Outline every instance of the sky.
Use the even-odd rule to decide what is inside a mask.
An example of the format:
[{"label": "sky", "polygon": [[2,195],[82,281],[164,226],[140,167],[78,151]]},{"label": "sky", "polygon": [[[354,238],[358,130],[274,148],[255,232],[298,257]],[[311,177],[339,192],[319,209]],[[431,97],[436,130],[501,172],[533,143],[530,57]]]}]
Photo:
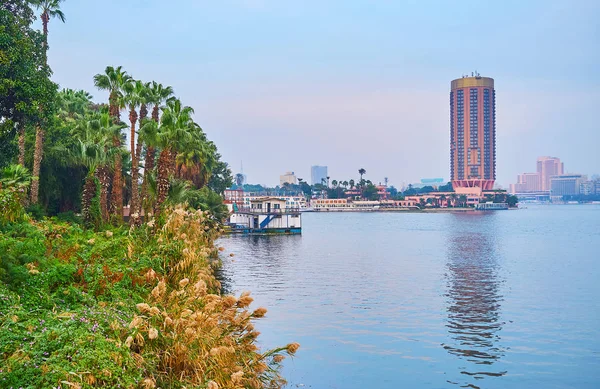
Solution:
[{"label": "sky", "polygon": [[449,178],[449,93],[451,80],[474,71],[495,79],[497,123],[497,183],[506,189],[520,173],[534,171],[536,158],[545,154],[563,159],[567,173],[600,174],[600,120],[600,2],[596,0],[546,1],[436,1],[430,0],[380,1],[190,0],[67,0],[61,5],[67,21],[51,20],[49,28],[49,62],[54,72],[53,78],[62,87],[88,90],[98,102],[107,100],[107,94],[94,88],[92,75],[102,72],[107,65],[121,66],[136,79],[171,85],[184,104],[195,109],[195,118],[236,174],[242,165],[249,182],[275,186],[284,172],[293,170],[299,178],[310,179],[310,165],[327,165],[332,180],[358,179],[358,168],[366,169],[366,178],[378,183],[386,178],[397,187],[428,177]]}]

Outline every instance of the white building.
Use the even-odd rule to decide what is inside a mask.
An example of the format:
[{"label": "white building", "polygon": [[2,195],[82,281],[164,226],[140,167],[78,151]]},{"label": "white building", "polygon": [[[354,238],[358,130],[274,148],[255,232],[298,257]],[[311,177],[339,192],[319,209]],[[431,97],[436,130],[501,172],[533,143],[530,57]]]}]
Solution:
[{"label": "white building", "polygon": [[238,209],[232,206],[232,212],[229,219],[229,223],[233,232],[255,234],[301,234],[301,215],[299,211],[285,210],[286,201],[275,197],[263,197],[250,200],[250,208]]},{"label": "white building", "polygon": [[297,183],[297,179],[294,173],[295,172],[286,172],[285,174],[280,176],[280,186],[282,186],[286,183],[293,185],[296,185]]},{"label": "white building", "polygon": [[[272,196],[284,201],[285,201],[284,209],[291,210],[298,210],[302,211],[307,208],[307,204],[306,199],[302,196]],[[264,196],[257,196],[249,194],[243,194],[243,208],[251,208],[251,202],[258,199],[264,198]]]},{"label": "white building", "polygon": [[311,185],[319,184],[323,184],[324,182],[323,180],[327,181],[328,171],[328,170],[327,166],[320,166],[316,165],[311,167]]}]

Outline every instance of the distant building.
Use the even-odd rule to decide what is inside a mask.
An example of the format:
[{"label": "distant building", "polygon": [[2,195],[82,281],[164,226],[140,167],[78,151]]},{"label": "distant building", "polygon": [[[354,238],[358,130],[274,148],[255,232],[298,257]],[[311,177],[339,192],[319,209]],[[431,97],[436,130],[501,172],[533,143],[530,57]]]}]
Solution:
[{"label": "distant building", "polygon": [[324,179],[326,182],[328,174],[328,170],[327,166],[322,166],[314,165],[316,166],[311,166],[311,185],[320,184],[322,184]]},{"label": "distant building", "polygon": [[443,178],[422,178],[419,183],[412,184],[412,188],[419,189],[428,186],[430,186],[437,190],[439,186],[446,184]]},{"label": "distant building", "polygon": [[476,75],[472,77],[464,77],[451,81],[450,104],[450,157],[451,180],[454,189],[468,187],[477,187],[487,190],[493,189],[495,179],[496,146],[495,107],[495,92],[493,79]]},{"label": "distant building", "polygon": [[297,179],[294,173],[295,172],[286,172],[285,174],[280,176],[280,186],[282,186],[286,183],[290,184],[291,185],[296,185],[297,183]]},{"label": "distant building", "polygon": [[542,157],[538,157],[537,162],[537,172],[540,178],[540,190],[545,191],[551,190],[551,177],[555,176],[564,175],[564,165],[559,158],[555,157],[544,156]]},{"label": "distant building", "polygon": [[514,191],[511,193],[525,193],[536,192],[541,191],[541,187],[540,176],[538,173],[525,173],[518,175],[517,183],[514,186]]},{"label": "distant building", "polygon": [[570,174],[568,175],[557,175],[550,177],[550,185],[551,197],[556,197],[572,195],[579,195],[581,192],[581,184],[587,180],[587,176],[579,174]]},{"label": "distant building", "polygon": [[580,194],[586,196],[595,195],[597,194],[596,187],[597,182],[595,181],[585,181],[580,183]]}]

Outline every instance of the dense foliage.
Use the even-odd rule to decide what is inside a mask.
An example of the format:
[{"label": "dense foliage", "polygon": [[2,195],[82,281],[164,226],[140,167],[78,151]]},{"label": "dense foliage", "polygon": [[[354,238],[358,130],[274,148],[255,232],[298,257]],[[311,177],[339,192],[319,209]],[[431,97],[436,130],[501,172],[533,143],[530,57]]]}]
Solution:
[{"label": "dense foliage", "polygon": [[65,388],[113,387],[132,388],[180,388],[187,387],[238,388],[280,387],[284,382],[276,371],[285,354],[293,354],[299,347],[295,344],[261,353],[255,343],[258,333],[253,328],[252,320],[264,316],[266,309],[247,310],[252,299],[246,292],[239,297],[219,295],[219,284],[212,271],[218,252],[212,243],[219,232],[214,220],[202,211],[189,212],[180,208],[170,213],[160,231],[153,225],[132,229],[119,228],[97,232],[53,219],[37,222],[0,223],[0,329],[0,387]]}]

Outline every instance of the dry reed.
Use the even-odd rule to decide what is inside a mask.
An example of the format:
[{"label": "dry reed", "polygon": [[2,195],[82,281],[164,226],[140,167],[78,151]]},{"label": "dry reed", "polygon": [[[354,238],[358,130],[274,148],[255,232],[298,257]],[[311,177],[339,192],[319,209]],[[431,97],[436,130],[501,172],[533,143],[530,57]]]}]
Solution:
[{"label": "dry reed", "polygon": [[202,211],[191,212],[178,207],[169,216],[157,237],[163,251],[165,272],[161,274],[152,268],[143,275],[147,282],[155,285],[145,303],[137,304],[138,314],[131,320],[124,344],[135,354],[148,375],[140,385],[145,388],[164,387],[167,383],[178,382],[184,385],[212,388],[280,388],[286,383],[278,372],[285,355],[293,355],[300,346],[296,343],[261,353],[255,343],[259,334],[254,328],[252,321],[265,315],[267,310],[261,307],[252,312],[247,309],[253,300],[249,292],[242,293],[240,297],[220,295],[220,283],[215,279],[211,265],[219,250],[212,245],[219,233],[210,220]]}]

